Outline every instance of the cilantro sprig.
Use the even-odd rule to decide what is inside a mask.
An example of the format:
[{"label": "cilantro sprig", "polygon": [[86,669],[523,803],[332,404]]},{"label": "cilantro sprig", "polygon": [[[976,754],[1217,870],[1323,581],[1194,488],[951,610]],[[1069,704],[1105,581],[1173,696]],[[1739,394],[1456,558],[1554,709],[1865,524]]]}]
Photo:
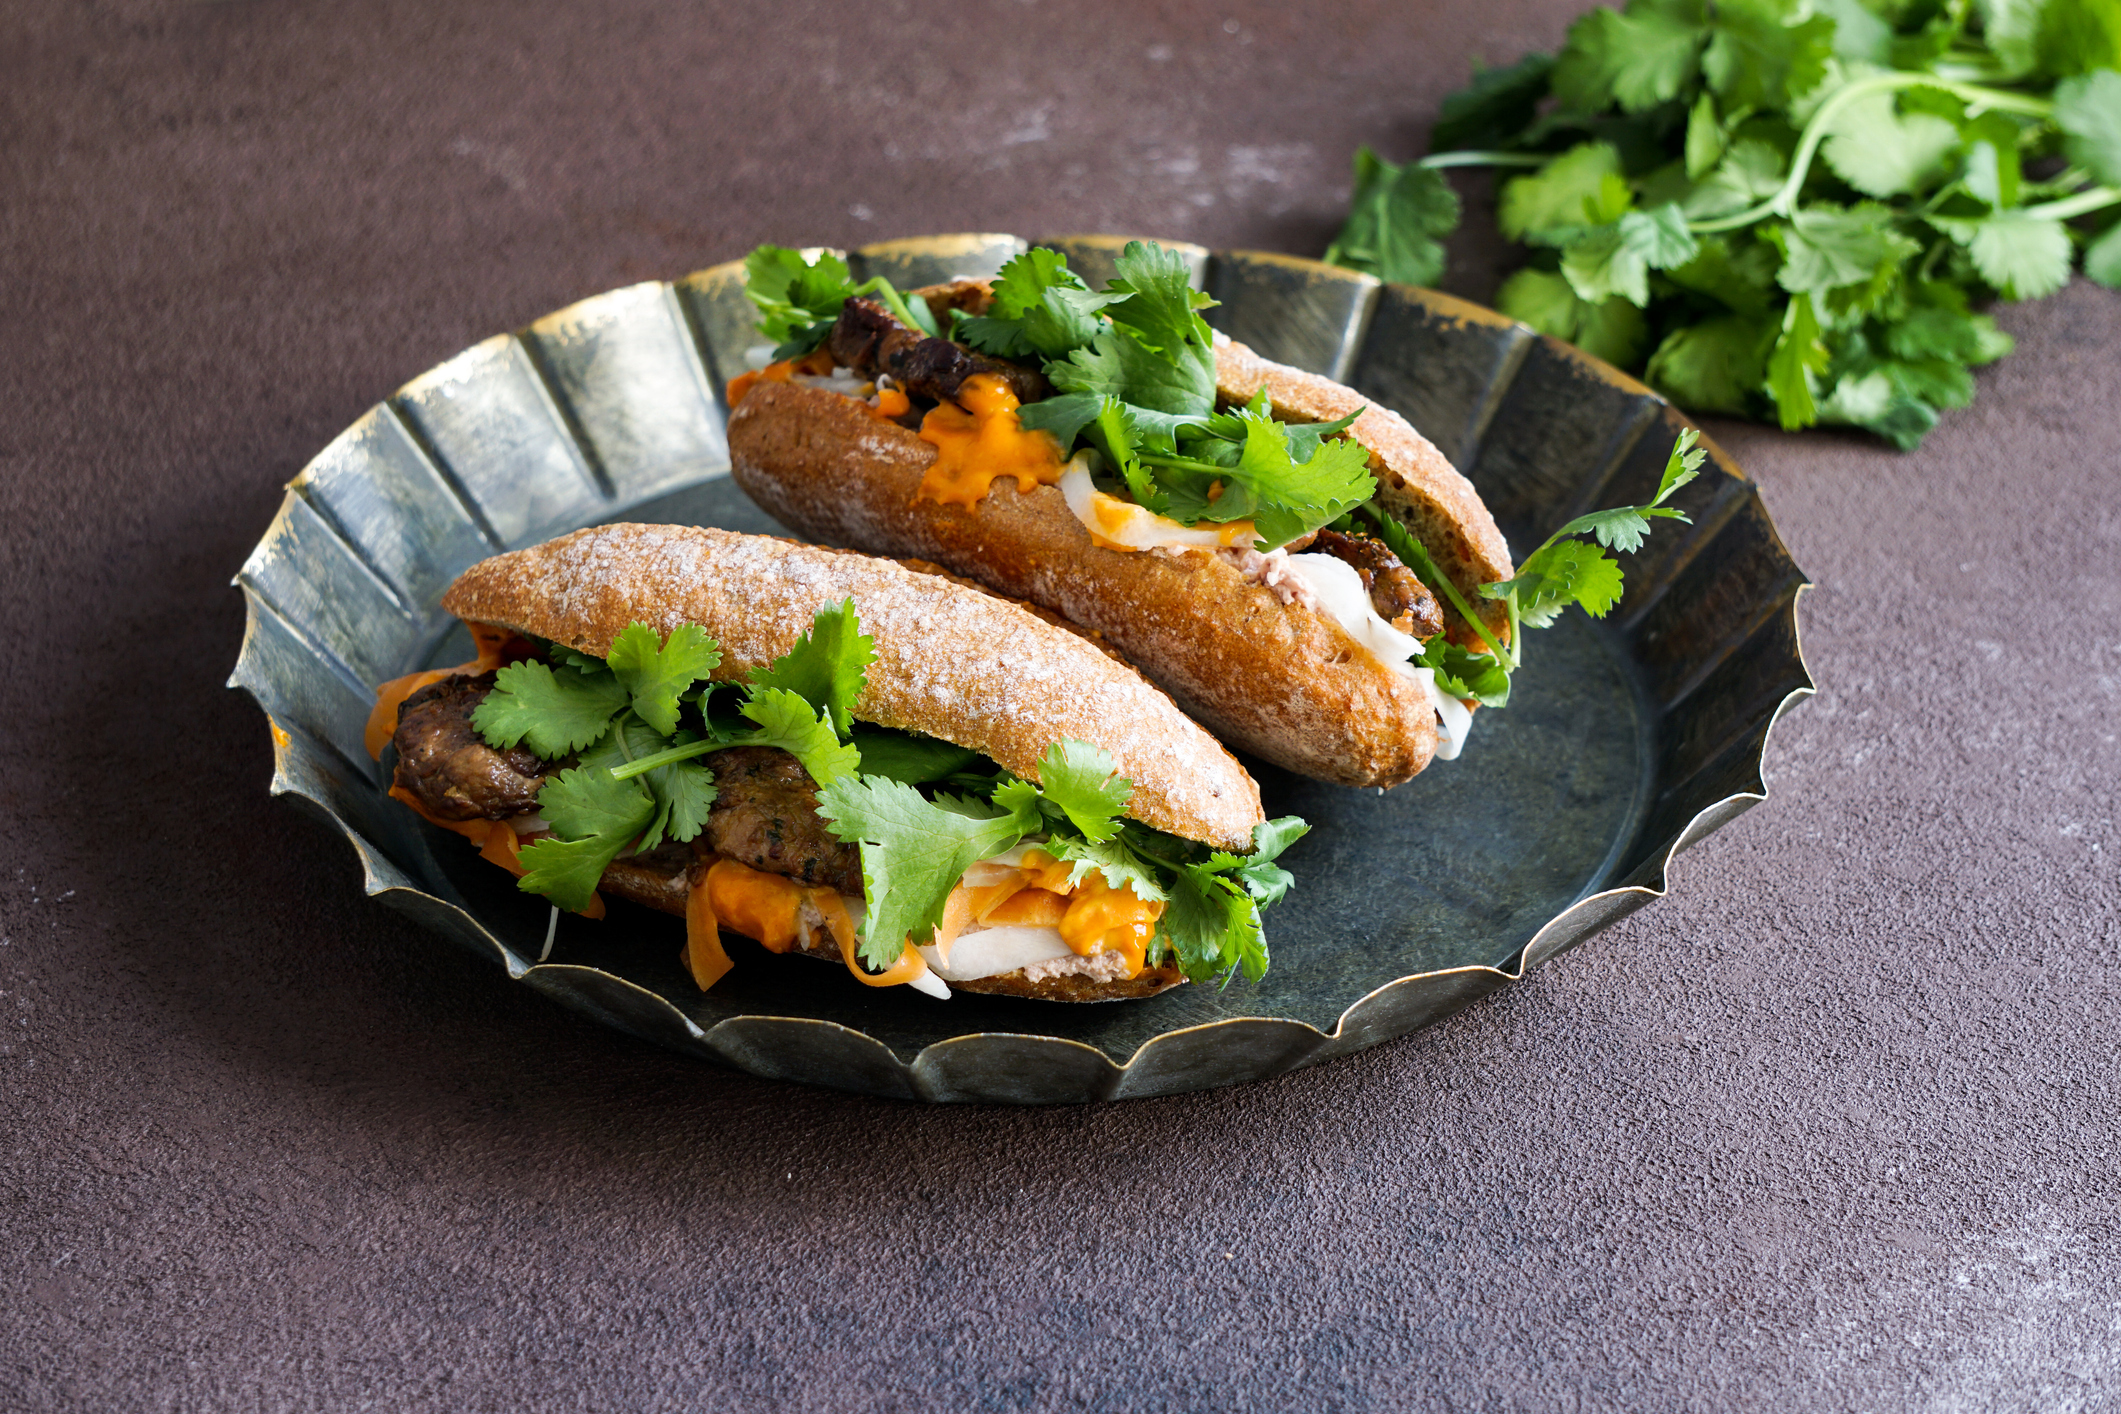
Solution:
[{"label": "cilantro sprig", "polygon": [[1440,634],[1427,641],[1414,663],[1434,671],[1437,688],[1450,696],[1496,708],[1508,705],[1512,676],[1522,665],[1523,629],[1549,627],[1569,605],[1577,605],[1593,618],[1602,618],[1620,601],[1624,588],[1623,570],[1610,551],[1631,553],[1639,549],[1658,519],[1691,523],[1684,511],[1667,503],[1674,494],[1697,477],[1707,453],[1698,447],[1699,430],[1687,427],[1675,440],[1655,494],[1647,504],[1594,511],[1565,523],[1519,564],[1511,580],[1479,585],[1479,596],[1504,605],[1510,627],[1508,635],[1492,634],[1465,594],[1444,575],[1419,541],[1403,524],[1373,503],[1361,508],[1375,532],[1424,582],[1440,590],[1476,635],[1480,648],[1467,648]]},{"label": "cilantro sprig", "polygon": [[1500,231],[1533,253],[1497,296],[1503,312],[1631,370],[1690,410],[1775,419],[1785,430],[1825,423],[1863,427],[1906,449],[1917,444],[1943,412],[1972,402],[1972,369],[2010,353],[2013,341],[1976,307],[1985,299],[2037,299],[2061,287],[2079,256],[2090,279],[2121,288],[2121,11],[2109,0],[1987,0],[1933,6],[1854,0],[1805,7],[1766,0],[1628,0],[1623,10],[1593,9],[1572,26],[1560,53],[1482,72],[1444,104],[1429,156],[1402,166],[1359,150],[1351,214],[1326,259],[1396,281],[1432,285],[1445,271],[1441,239],[1459,224],[1460,204],[1440,172],[1464,165],[1522,171],[1500,185]]},{"label": "cilantro sprig", "polygon": [[1268,957],[1258,910],[1279,899],[1293,881],[1273,860],[1309,828],[1293,816],[1255,828],[1255,851],[1239,856],[1187,842],[1123,817],[1132,784],[1116,774],[1109,751],[1075,739],[1054,743],[1041,758],[1036,782],[1001,773],[965,791],[924,794],[912,784],[878,774],[843,775],[819,791],[819,812],[842,841],[859,845],[868,902],[858,952],[869,967],[883,969],[898,961],[907,943],[932,937],[951,892],[968,867],[1036,835],[1055,858],[1073,863],[1071,885],[1096,869],[1112,887],[1129,887],[1145,901],[1168,901],[1159,933],[1188,976],[1200,981],[1241,970],[1254,981],[1265,971]]},{"label": "cilantro sprig", "polygon": [[1188,525],[1251,520],[1263,549],[1276,548],[1336,519],[1375,493],[1365,452],[1349,443],[1324,439],[1347,428],[1347,420],[1322,427],[1289,426],[1272,418],[1263,397],[1247,408],[1217,413],[1213,332],[1201,313],[1215,302],[1192,286],[1184,257],[1150,242],[1129,242],[1115,262],[1116,276],[1102,293],[1091,293],[1056,251],[1033,249],[1007,263],[995,281],[995,299],[987,316],[958,318],[952,333],[974,347],[1003,357],[1037,356],[1058,394],[1020,410],[1021,426],[1050,432],[1067,448],[1080,442],[1096,450],[1131,499],[1153,512]]},{"label": "cilantro sprig", "polygon": [[746,259],[746,293],[760,310],[759,331],[776,344],[773,357],[785,360],[810,353],[822,343],[849,298],[875,295],[901,323],[934,336],[939,330],[925,300],[909,300],[881,275],[856,285],[845,260],[827,250],[810,253],[769,245],[756,248]]}]

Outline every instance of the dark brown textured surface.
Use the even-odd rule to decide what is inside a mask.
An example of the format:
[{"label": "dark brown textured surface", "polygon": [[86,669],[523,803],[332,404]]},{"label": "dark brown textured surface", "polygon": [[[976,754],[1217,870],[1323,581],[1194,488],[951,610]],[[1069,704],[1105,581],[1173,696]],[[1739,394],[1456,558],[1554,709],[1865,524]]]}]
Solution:
[{"label": "dark brown textured surface", "polygon": [[13,641],[0,743],[0,1409],[649,1409],[691,1407],[1632,1407],[2099,1408],[2121,1397],[2114,1056],[2121,1034],[2115,785],[2121,776],[2121,297],[2084,285],[2003,317],[2022,349],[1913,457],[1849,439],[1714,429],[1764,486],[1790,548],[1818,581],[1804,623],[1821,696],[1785,723],[1768,758],[1778,797],[1677,862],[1673,898],[1429,1033],[1255,1088],[1083,1111],[920,1109],[733,1078],[629,1041],[561,1011],[362,899],[346,849],[264,797],[269,755],[258,714],[220,686],[242,622],[228,579],[301,463],[384,392],[474,340],[615,284],[699,268],[765,239],[844,242],[946,229],[1125,229],[1314,252],[1329,234],[1355,140],[1406,152],[1471,53],[1502,61],[1559,33],[1568,4],[1350,8],[1305,22],[1266,8],[968,6],[937,44],[892,9],[249,4],[9,7],[0,17],[0,582]]}]

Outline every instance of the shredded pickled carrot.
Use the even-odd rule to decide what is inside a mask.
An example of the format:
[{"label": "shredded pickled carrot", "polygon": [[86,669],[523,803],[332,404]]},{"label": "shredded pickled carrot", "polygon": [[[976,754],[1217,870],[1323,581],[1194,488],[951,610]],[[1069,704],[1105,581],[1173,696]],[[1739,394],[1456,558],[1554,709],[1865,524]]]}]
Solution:
[{"label": "shredded pickled carrot", "polygon": [[960,881],[947,898],[942,918],[936,927],[934,943],[943,962],[947,966],[952,944],[974,918],[971,890]]},{"label": "shredded pickled carrot", "polygon": [[1058,927],[1069,910],[1070,900],[1046,889],[1022,888],[1001,904],[991,909],[980,920],[989,926]]},{"label": "shredded pickled carrot", "polygon": [[883,972],[870,974],[860,963],[855,950],[855,931],[841,903],[840,912],[846,919],[846,927],[833,926],[832,930],[848,970],[865,985],[879,987],[902,985],[929,971],[925,958],[909,938],[899,959]]},{"label": "shredded pickled carrot", "polygon": [[710,892],[710,906],[722,924],[777,953],[786,953],[798,940],[801,934],[800,915],[804,889],[783,876],[758,871],[733,860],[719,859],[706,872],[706,885]]},{"label": "shredded pickled carrot", "polygon": [[705,870],[694,873],[687,896],[686,913],[687,943],[680,957],[702,992],[707,991],[733,968],[733,964],[722,945],[719,935],[719,922],[714,909]]},{"label": "shredded pickled carrot", "polygon": [[520,862],[520,840],[512,826],[504,821],[493,823],[481,848],[481,857],[519,877],[528,872]]}]

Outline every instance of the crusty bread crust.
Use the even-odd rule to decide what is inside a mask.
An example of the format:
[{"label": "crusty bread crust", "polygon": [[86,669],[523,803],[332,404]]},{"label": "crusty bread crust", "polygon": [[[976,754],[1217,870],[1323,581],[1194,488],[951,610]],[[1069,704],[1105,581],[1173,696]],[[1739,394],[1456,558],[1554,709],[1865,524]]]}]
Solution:
[{"label": "crusty bread crust", "polygon": [[1095,629],[1227,742],[1294,771],[1350,786],[1387,786],[1407,780],[1427,765],[1436,747],[1436,716],[1428,692],[1365,651],[1328,617],[1281,600],[1217,555],[1114,551],[1097,546],[1053,485],[1020,494],[1004,481],[972,510],[915,497],[936,450],[909,430],[874,418],[857,400],[792,383],[760,383],[732,412],[728,431],[735,479],[780,522],[821,541],[934,562]]},{"label": "crusty bread crust", "polygon": [[[1028,979],[1021,969],[988,977],[946,984],[954,990],[1019,997],[1026,999],[1083,1003],[1136,999],[1151,996],[1184,982],[1184,975],[1174,963],[1158,968],[1147,968],[1135,978],[1099,981],[1078,974]],[[691,873],[686,870],[662,870],[623,859],[608,865],[598,887],[609,894],[667,913],[684,916]],[[807,927],[794,950],[837,966],[845,966],[837,943],[823,927]],[[691,866],[695,870],[707,867],[704,859]]]},{"label": "crusty bread crust", "polygon": [[863,720],[927,734],[982,753],[1017,774],[1036,781],[1039,757],[1060,738],[1075,738],[1103,746],[1134,787],[1126,813],[1160,830],[1238,851],[1250,850],[1252,827],[1263,820],[1257,784],[1214,739],[1178,711],[1167,696],[1093,644],[995,596],[869,556],[706,528],[620,524],[590,528],[468,568],[441,601],[449,612],[603,656],[620,630],[639,620],[665,634],[683,623],[698,623],[719,641],[723,657],[714,677],[737,681],[789,651],[821,609],[851,598],[878,652],[854,711]]},{"label": "crusty bread crust", "polygon": [[[1474,487],[1441,452],[1398,414],[1329,379],[1262,358],[1244,344],[1216,336],[1218,396],[1229,403],[1246,403],[1266,388],[1274,416],[1285,422],[1331,422],[1363,409],[1348,434],[1371,452],[1370,469],[1379,482],[1378,500],[1411,529],[1495,634],[1507,632],[1507,612],[1499,602],[1478,599],[1478,585],[1511,579],[1513,572],[1508,546]],[[1472,647],[1478,642],[1455,609],[1440,595],[1449,637]]]}]

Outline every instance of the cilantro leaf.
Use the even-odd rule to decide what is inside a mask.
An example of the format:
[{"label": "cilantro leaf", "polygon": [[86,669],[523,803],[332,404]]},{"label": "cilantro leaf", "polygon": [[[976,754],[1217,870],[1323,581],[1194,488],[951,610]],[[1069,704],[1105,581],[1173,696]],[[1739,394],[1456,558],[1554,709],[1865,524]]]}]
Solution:
[{"label": "cilantro leaf", "polygon": [[1812,389],[1812,376],[1826,371],[1831,359],[1809,294],[1793,296],[1782,329],[1768,361],[1768,392],[1775,401],[1783,430],[1792,430],[1817,422],[1817,411]]},{"label": "cilantro leaf", "polygon": [[1497,307],[1504,313],[1526,323],[1539,332],[1576,344],[1588,353],[1623,367],[1634,364],[1646,344],[1647,324],[1640,310],[1623,297],[1614,297],[1595,304],[1582,300],[1563,276],[1535,269],[1524,269],[1509,277],[1498,294]]},{"label": "cilantro leaf", "polygon": [[[1696,479],[1707,458],[1707,450],[1699,448],[1700,431],[1688,426],[1677,436],[1660,479],[1660,488],[1650,504],[1654,507],[1660,506],[1679,490]],[[1682,514],[1678,517],[1684,521],[1686,517]]]},{"label": "cilantro leaf", "polygon": [[1699,252],[1699,243],[1688,227],[1684,213],[1673,203],[1664,203],[1645,211],[1628,211],[1619,218],[1618,230],[1624,246],[1635,253],[1651,269],[1664,270],[1684,265],[1693,260]]},{"label": "cilantro leaf", "polygon": [[1676,99],[1699,72],[1704,35],[1697,22],[1658,6],[1636,3],[1623,12],[1593,8],[1574,23],[1552,73],[1552,88],[1564,105],[1589,113],[1613,105],[1630,114]]},{"label": "cilantro leaf", "polygon": [[1708,219],[1742,211],[1776,194],[1785,182],[1786,162],[1783,153],[1767,142],[1747,137],[1732,143],[1710,175],[1691,190],[1681,204],[1689,218]]},{"label": "cilantro leaf", "polygon": [[1325,254],[1326,260],[1398,283],[1430,286],[1442,275],[1446,256],[1439,240],[1457,227],[1461,210],[1459,198],[1440,173],[1413,163],[1398,165],[1383,160],[1365,144],[1355,155],[1355,191],[1346,225]]},{"label": "cilantro leaf", "polygon": [[852,598],[818,609],[811,630],[802,635],[788,652],[769,665],[750,673],[749,682],[755,687],[787,689],[806,701],[811,707],[828,715],[832,726],[843,737],[852,730],[851,710],[866,684],[866,668],[876,657],[873,639],[863,633]]},{"label": "cilantro leaf", "polygon": [[1116,276],[1107,284],[1109,292],[1133,294],[1113,304],[1106,312],[1114,323],[1129,327],[1147,344],[1173,360],[1204,360],[1212,391],[1213,375],[1212,331],[1197,311],[1215,304],[1209,296],[1190,287],[1191,271],[1187,260],[1176,251],[1166,251],[1154,242],[1130,241],[1115,261]]},{"label": "cilantro leaf", "polygon": [[2089,278],[2110,288],[2121,289],[2121,223],[2109,229],[2086,250],[2083,269]]},{"label": "cilantro leaf", "polygon": [[1683,168],[1688,179],[1697,181],[1715,168],[1727,149],[1728,137],[1719,121],[1713,95],[1705,91],[1699,94],[1689,114],[1683,149]]},{"label": "cilantro leaf", "polygon": [[780,346],[775,355],[784,358],[811,351],[820,343],[854,288],[846,261],[828,251],[818,252],[813,260],[796,250],[768,245],[757,248],[745,260],[747,294],[760,311],[760,333]]},{"label": "cilantro leaf", "polygon": [[542,894],[564,910],[579,911],[587,907],[605,868],[655,821],[657,808],[647,789],[634,782],[615,780],[605,766],[569,768],[550,779],[540,791],[538,808],[559,838],[537,841],[521,849],[519,858],[526,871],[518,884],[524,891]]},{"label": "cilantro leaf", "polygon": [[1200,981],[1241,968],[1248,980],[1256,982],[1267,970],[1269,959],[1255,901],[1241,885],[1225,875],[1198,865],[1185,867],[1174,880],[1160,931],[1171,943],[1180,964],[1189,977]]},{"label": "cilantro leaf", "polygon": [[1439,690],[1462,701],[1478,701],[1487,706],[1499,708],[1508,706],[1512,682],[1508,670],[1490,654],[1473,652],[1449,640],[1446,634],[1438,634],[1427,641],[1415,661],[1418,666],[1430,669]]},{"label": "cilantro leaf", "polygon": [[1483,68],[1476,60],[1469,85],[1443,99],[1437,123],[1431,133],[1431,145],[1438,150],[1499,147],[1534,118],[1540,101],[1547,96],[1554,59],[1545,53],[1531,52],[1507,67]]},{"label": "cilantro leaf", "polygon": [[1624,579],[1617,563],[1600,548],[1579,540],[1563,539],[1550,542],[1521,565],[1514,580],[1481,586],[1483,595],[1496,599],[1515,594],[1522,621],[1534,627],[1548,627],[1564,608],[1575,602],[1593,617],[1602,617],[1621,597]]},{"label": "cilantro leaf", "polygon": [[1130,332],[1105,327],[1088,346],[1073,350],[1066,360],[1046,364],[1047,376],[1061,392],[1107,396],[1147,409],[1186,416],[1204,416],[1212,411],[1215,394],[1213,361],[1183,356],[1174,360]]},{"label": "cilantro leaf", "polygon": [[2100,68],[2062,81],[2055,88],[2055,122],[2064,134],[2064,146],[2070,160],[2089,170],[2096,181],[2109,186],[2121,185],[2121,73],[2112,68]]},{"label": "cilantro leaf", "polygon": [[1834,20],[1816,13],[1793,24],[1785,22],[1785,14],[1800,13],[1773,0],[1719,0],[1710,22],[1714,34],[1701,58],[1701,68],[1710,86],[1728,107],[1779,108],[1812,90],[1825,77],[1827,63],[1833,52]]},{"label": "cilantro leaf", "polygon": [[980,760],[978,753],[938,739],[897,730],[863,725],[855,727],[851,743],[859,750],[861,771],[914,786],[940,780],[971,767]]},{"label": "cilantro leaf", "polygon": [[1043,430],[1052,434],[1064,450],[1072,446],[1084,427],[1096,420],[1105,409],[1107,395],[1091,392],[1059,394],[1024,406],[1019,411],[1019,424],[1025,430]]},{"label": "cilantro leaf", "polygon": [[1925,286],[1922,291],[1941,301],[1914,308],[1886,329],[1886,342],[1893,355],[1907,360],[1942,359],[1973,365],[1986,364],[2012,351],[2015,341],[1997,328],[1993,317],[1968,313],[1964,295],[1954,286]]},{"label": "cilantro leaf", "polygon": [[1038,791],[1043,800],[1057,807],[1090,841],[1101,842],[1114,838],[1120,827],[1120,817],[1133,791],[1132,782],[1116,774],[1110,751],[1087,742],[1068,738],[1050,745],[1038,762]]},{"label": "cilantro leaf", "polygon": [[1627,194],[1618,151],[1610,143],[1594,142],[1577,146],[1552,161],[1534,175],[1515,178],[1503,186],[1497,221],[1506,236],[1531,244],[1558,244],[1585,226],[1615,220],[1620,213],[1601,214],[1611,209],[1617,191],[1624,198]]},{"label": "cilantro leaf", "polygon": [[1170,895],[1169,889],[1159,880],[1157,868],[1145,859],[1129,840],[1138,827],[1130,826],[1109,839],[1097,841],[1061,834],[1052,835],[1040,847],[1058,859],[1075,865],[1068,879],[1069,887],[1077,886],[1093,870],[1101,874],[1111,888],[1130,888],[1140,898],[1148,902],[1166,901]]},{"label": "cilantro leaf", "polygon": [[899,959],[909,938],[931,937],[948,896],[966,870],[977,860],[1010,848],[1038,823],[1037,816],[1014,811],[983,817],[968,812],[967,802],[931,803],[911,786],[879,777],[842,774],[820,788],[818,811],[841,841],[860,845],[868,909],[862,927],[859,955],[870,968],[884,969]]},{"label": "cilantro leaf", "polygon": [[[563,910],[577,913],[587,908],[606,868],[630,842],[630,837],[615,834],[610,836],[593,836],[571,841],[554,838],[537,840],[519,849],[518,862],[526,871],[517,883],[520,890],[541,895]],[[647,806],[644,799],[644,808],[652,815],[652,806]]]},{"label": "cilantro leaf", "polygon": [[1642,256],[1629,246],[1617,224],[1598,227],[1575,240],[1563,252],[1561,262],[1563,276],[1579,298],[1592,305],[1617,296],[1639,307],[1648,303],[1648,267]]},{"label": "cilantro leaf", "polygon": [[1774,335],[1771,327],[1741,315],[1732,315],[1681,327],[1670,333],[1650,358],[1645,380],[1686,408],[1700,411],[1745,413],[1764,379],[1767,345]]},{"label": "cilantro leaf", "polygon": [[1247,432],[1237,464],[1227,471],[1230,490],[1214,504],[1217,518],[1239,519],[1237,494],[1250,499],[1249,515],[1262,542],[1271,550],[1339,518],[1373,497],[1377,484],[1368,470],[1369,450],[1349,440],[1322,441],[1308,459],[1300,463],[1293,458],[1287,429],[1264,414],[1242,413]]},{"label": "cilantro leaf", "polygon": [[1904,262],[1921,253],[1919,244],[1894,230],[1889,210],[1864,203],[1845,210],[1823,203],[1801,209],[1788,225],[1770,229],[1770,234],[1782,242],[1787,259],[1777,279],[1789,293],[1822,295],[1845,286],[1869,282],[1882,272],[1891,273]]},{"label": "cilantro leaf", "polygon": [[[667,835],[681,842],[690,842],[705,825],[708,811],[718,792],[711,769],[696,761],[683,760],[653,767],[628,780],[614,780],[614,784],[646,787],[653,801],[656,811],[639,838],[638,850],[653,850]],[[700,740],[690,732],[678,732],[674,739],[661,734],[631,714],[622,715],[607,736],[582,753],[580,768],[600,777],[628,763],[652,755],[672,744],[684,747]]]},{"label": "cilantro leaf", "polygon": [[1038,246],[1011,259],[998,274],[993,287],[994,301],[986,315],[963,318],[957,325],[958,334],[973,347],[1004,357],[1021,358],[1034,354],[1053,360],[1089,343],[1101,327],[1097,315],[1107,306],[1129,296],[1123,293],[1093,293],[1067,265],[1062,253]]},{"label": "cilantro leaf", "polygon": [[762,731],[746,743],[788,750],[821,787],[859,770],[861,752],[854,746],[841,741],[827,712],[815,708],[801,694],[782,687],[756,687],[740,709],[742,715],[759,725]]},{"label": "cilantro leaf", "polygon": [[612,717],[627,705],[627,690],[610,676],[592,676],[573,671],[556,675],[549,665],[531,658],[500,668],[494,688],[474,710],[471,721],[489,746],[505,750],[524,743],[543,760],[556,760],[587,747],[605,733]]},{"label": "cilantro leaf", "polygon": [[1929,183],[1961,141],[1957,126],[1941,117],[1923,112],[1899,114],[1893,93],[1882,91],[1861,96],[1843,106],[1826,131],[1830,134],[1820,153],[1831,168],[1852,186],[1872,197],[1887,197],[1909,192]]},{"label": "cilantro leaf", "polygon": [[2067,230],[2059,221],[2034,216],[2021,209],[2003,211],[1970,227],[1955,226],[1954,235],[1965,234],[1968,253],[1983,279],[2010,299],[2040,298],[2061,288],[2069,278],[2072,251]]},{"label": "cilantro leaf", "polygon": [[657,734],[668,736],[678,728],[679,696],[712,671],[722,660],[718,645],[699,624],[681,624],[660,644],[651,626],[638,622],[630,624],[612,642],[605,662],[629,695],[633,709]]}]

